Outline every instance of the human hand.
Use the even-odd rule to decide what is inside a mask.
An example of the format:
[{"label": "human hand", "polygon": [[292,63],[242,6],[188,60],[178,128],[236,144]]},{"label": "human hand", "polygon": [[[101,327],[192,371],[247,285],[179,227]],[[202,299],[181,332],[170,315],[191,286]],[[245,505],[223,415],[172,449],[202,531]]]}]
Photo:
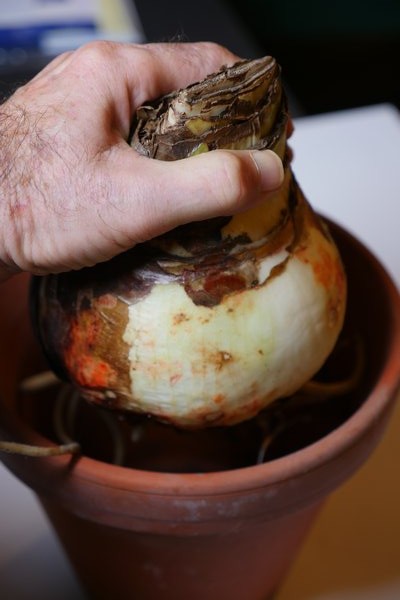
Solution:
[{"label": "human hand", "polygon": [[144,102],[203,78],[223,65],[232,64],[238,59],[225,49],[213,44],[161,44],[135,45],[95,42],[58,57],[26,85],[18,89],[0,108],[0,279],[19,271],[41,274],[76,269],[103,261],[131,247],[184,223],[240,212],[255,203],[260,194],[275,190],[282,182],[283,172],[280,160],[270,151],[236,151],[220,150],[173,162],[158,161],[139,155],[126,143],[134,111]]}]

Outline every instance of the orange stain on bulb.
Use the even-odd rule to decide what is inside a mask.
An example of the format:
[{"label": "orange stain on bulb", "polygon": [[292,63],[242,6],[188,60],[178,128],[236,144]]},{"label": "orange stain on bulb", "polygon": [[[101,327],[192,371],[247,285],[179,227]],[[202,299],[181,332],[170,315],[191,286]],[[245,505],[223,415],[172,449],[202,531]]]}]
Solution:
[{"label": "orange stain on bulb", "polygon": [[97,388],[101,388],[110,387],[115,384],[117,377],[116,371],[99,355],[101,351],[100,338],[102,330],[100,317],[96,314],[82,312],[72,324],[69,333],[69,343],[65,351],[65,362],[68,369],[77,383],[82,387]]}]

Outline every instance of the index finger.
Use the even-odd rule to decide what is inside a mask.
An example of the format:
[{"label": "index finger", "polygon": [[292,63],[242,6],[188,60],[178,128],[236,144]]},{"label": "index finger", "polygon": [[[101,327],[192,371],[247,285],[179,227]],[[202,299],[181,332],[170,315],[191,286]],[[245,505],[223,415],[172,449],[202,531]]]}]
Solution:
[{"label": "index finger", "polygon": [[70,55],[66,61],[61,65],[61,69],[71,68],[75,73],[79,73],[83,81],[95,78],[104,81],[110,91],[114,93],[124,84],[134,108],[145,102],[200,80],[225,65],[231,65],[240,59],[225,48],[213,42],[132,44],[103,41],[96,41],[84,45]]}]

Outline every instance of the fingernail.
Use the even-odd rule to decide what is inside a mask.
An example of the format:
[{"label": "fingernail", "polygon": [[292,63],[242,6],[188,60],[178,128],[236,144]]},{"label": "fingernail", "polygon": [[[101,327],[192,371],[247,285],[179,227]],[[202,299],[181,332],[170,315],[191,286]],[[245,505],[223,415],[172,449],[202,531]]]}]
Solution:
[{"label": "fingernail", "polygon": [[272,191],[278,188],[282,185],[284,176],[284,171],[281,159],[280,159],[276,153],[270,150],[264,150],[260,151],[253,151],[252,156],[256,164],[260,174],[261,184],[261,191],[267,192],[268,191]]}]

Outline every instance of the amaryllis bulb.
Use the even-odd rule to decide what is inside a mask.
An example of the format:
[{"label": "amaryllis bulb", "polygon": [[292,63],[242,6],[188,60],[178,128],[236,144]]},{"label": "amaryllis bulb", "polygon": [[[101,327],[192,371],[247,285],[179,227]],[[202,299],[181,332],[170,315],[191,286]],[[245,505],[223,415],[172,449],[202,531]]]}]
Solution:
[{"label": "amaryllis bulb", "polygon": [[286,140],[288,114],[278,65],[272,57],[251,61],[243,61],[185,89],[166,96],[154,104],[139,109],[131,146],[152,159],[173,160],[218,148],[271,148],[285,161],[284,185],[252,210],[230,218],[222,218],[186,225],[93,268],[37,279],[35,287],[36,322],[44,350],[55,370],[76,385],[86,399],[111,408],[147,414],[181,427],[198,427],[233,424],[251,418],[274,400],[292,394],[319,370],[334,347],[343,323],[346,299],[346,281],[340,257],[327,228],[307,202],[292,174]]}]

